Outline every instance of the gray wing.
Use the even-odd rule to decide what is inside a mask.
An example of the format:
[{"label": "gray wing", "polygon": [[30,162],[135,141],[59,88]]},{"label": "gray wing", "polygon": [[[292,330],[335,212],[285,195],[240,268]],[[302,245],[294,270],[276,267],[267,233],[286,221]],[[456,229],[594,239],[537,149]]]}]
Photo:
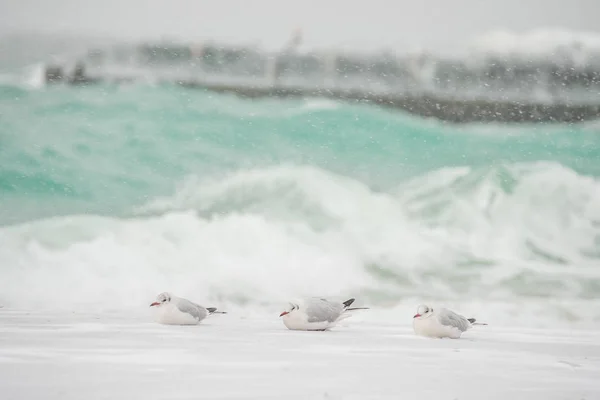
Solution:
[{"label": "gray wing", "polygon": [[465,317],[447,309],[441,309],[438,315],[438,320],[442,325],[454,327],[458,329],[463,332],[469,329],[471,325],[469,321]]},{"label": "gray wing", "polygon": [[306,309],[305,311],[308,316],[308,322],[312,323],[319,322],[333,322],[337,320],[341,314],[343,310],[343,306],[337,303],[333,303],[325,299],[315,298],[316,299],[311,299],[305,304]]},{"label": "gray wing", "polygon": [[195,319],[200,320],[204,319],[208,315],[208,311],[203,307],[188,300],[180,298],[177,303],[177,307],[181,312],[191,314]]}]

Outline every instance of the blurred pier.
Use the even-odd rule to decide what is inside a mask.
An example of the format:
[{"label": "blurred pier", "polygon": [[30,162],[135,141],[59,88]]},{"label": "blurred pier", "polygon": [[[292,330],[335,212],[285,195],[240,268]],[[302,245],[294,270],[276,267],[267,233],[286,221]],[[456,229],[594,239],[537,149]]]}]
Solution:
[{"label": "blurred pier", "polygon": [[484,54],[474,57],[449,59],[421,53],[398,56],[390,53],[356,54],[339,51],[300,51],[292,46],[278,52],[268,52],[252,46],[234,46],[215,43],[187,44],[160,43],[125,46],[92,50],[74,62],[70,69],[65,65],[46,65],[45,80],[48,84],[64,83],[74,85],[144,81],[173,84],[248,97],[322,97],[375,104],[453,123],[484,122],[522,123],[539,122],[574,123],[600,118],[600,55],[590,54],[582,59],[575,46],[544,58],[525,58],[521,56],[500,56]]}]

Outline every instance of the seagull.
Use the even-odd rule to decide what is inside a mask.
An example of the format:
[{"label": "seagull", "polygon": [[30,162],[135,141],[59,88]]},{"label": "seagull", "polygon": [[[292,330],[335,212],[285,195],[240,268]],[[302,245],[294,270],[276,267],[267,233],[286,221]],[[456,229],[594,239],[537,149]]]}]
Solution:
[{"label": "seagull", "polygon": [[196,325],[209,315],[218,313],[225,314],[225,312],[217,311],[217,309],[212,307],[206,308],[192,302],[186,299],[174,296],[167,292],[165,292],[158,295],[155,301],[149,307],[157,307],[157,322],[162,324],[175,325]]},{"label": "seagull", "polygon": [[485,323],[475,323],[476,319],[472,318],[468,319],[446,308],[434,309],[426,305],[419,305],[416,313],[413,318],[413,327],[415,334],[433,338],[448,338],[457,339],[461,337],[461,334],[469,329],[474,325],[488,325]]},{"label": "seagull", "polygon": [[355,301],[354,297],[341,303],[335,302],[322,298],[310,298],[303,301],[302,308],[299,304],[290,303],[289,309],[281,313],[279,317],[283,317],[283,322],[286,327],[291,330],[318,331],[325,331],[331,329],[340,321],[351,316],[348,311],[363,309],[369,309],[365,307],[359,308],[348,308]]}]

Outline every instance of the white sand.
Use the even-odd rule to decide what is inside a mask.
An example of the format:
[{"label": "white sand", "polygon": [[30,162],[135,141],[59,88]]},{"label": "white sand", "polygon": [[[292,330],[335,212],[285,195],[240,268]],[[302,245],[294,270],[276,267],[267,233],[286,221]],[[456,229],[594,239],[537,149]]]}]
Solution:
[{"label": "white sand", "polygon": [[237,312],[222,316],[213,316],[202,325],[187,327],[164,326],[153,323],[148,313],[132,317],[124,315],[49,314],[18,311],[0,308],[0,395],[1,399],[233,399],[237,398],[268,399],[559,399],[587,400],[600,399],[600,332],[594,331],[523,329],[489,326],[470,331],[459,340],[433,340],[414,336],[409,321],[402,321],[385,311],[367,312],[349,319],[335,330],[328,332],[293,332],[285,329],[278,317],[265,313],[244,318]]}]

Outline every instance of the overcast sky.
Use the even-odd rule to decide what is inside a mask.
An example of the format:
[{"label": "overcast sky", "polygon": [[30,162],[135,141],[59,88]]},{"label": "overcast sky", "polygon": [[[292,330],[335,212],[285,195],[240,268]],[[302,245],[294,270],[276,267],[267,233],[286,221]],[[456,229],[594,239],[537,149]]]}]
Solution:
[{"label": "overcast sky", "polygon": [[211,38],[259,43],[271,47],[285,43],[294,27],[302,28],[306,43],[319,46],[383,47],[388,46],[408,49],[418,47],[440,50],[454,47],[486,32],[497,30],[523,31],[540,28],[557,28],[593,32],[599,30],[600,0],[337,0],[214,0],[210,1],[198,0],[0,0],[0,33],[35,29],[42,32],[104,34],[119,38],[149,38],[170,37],[189,40]]}]

